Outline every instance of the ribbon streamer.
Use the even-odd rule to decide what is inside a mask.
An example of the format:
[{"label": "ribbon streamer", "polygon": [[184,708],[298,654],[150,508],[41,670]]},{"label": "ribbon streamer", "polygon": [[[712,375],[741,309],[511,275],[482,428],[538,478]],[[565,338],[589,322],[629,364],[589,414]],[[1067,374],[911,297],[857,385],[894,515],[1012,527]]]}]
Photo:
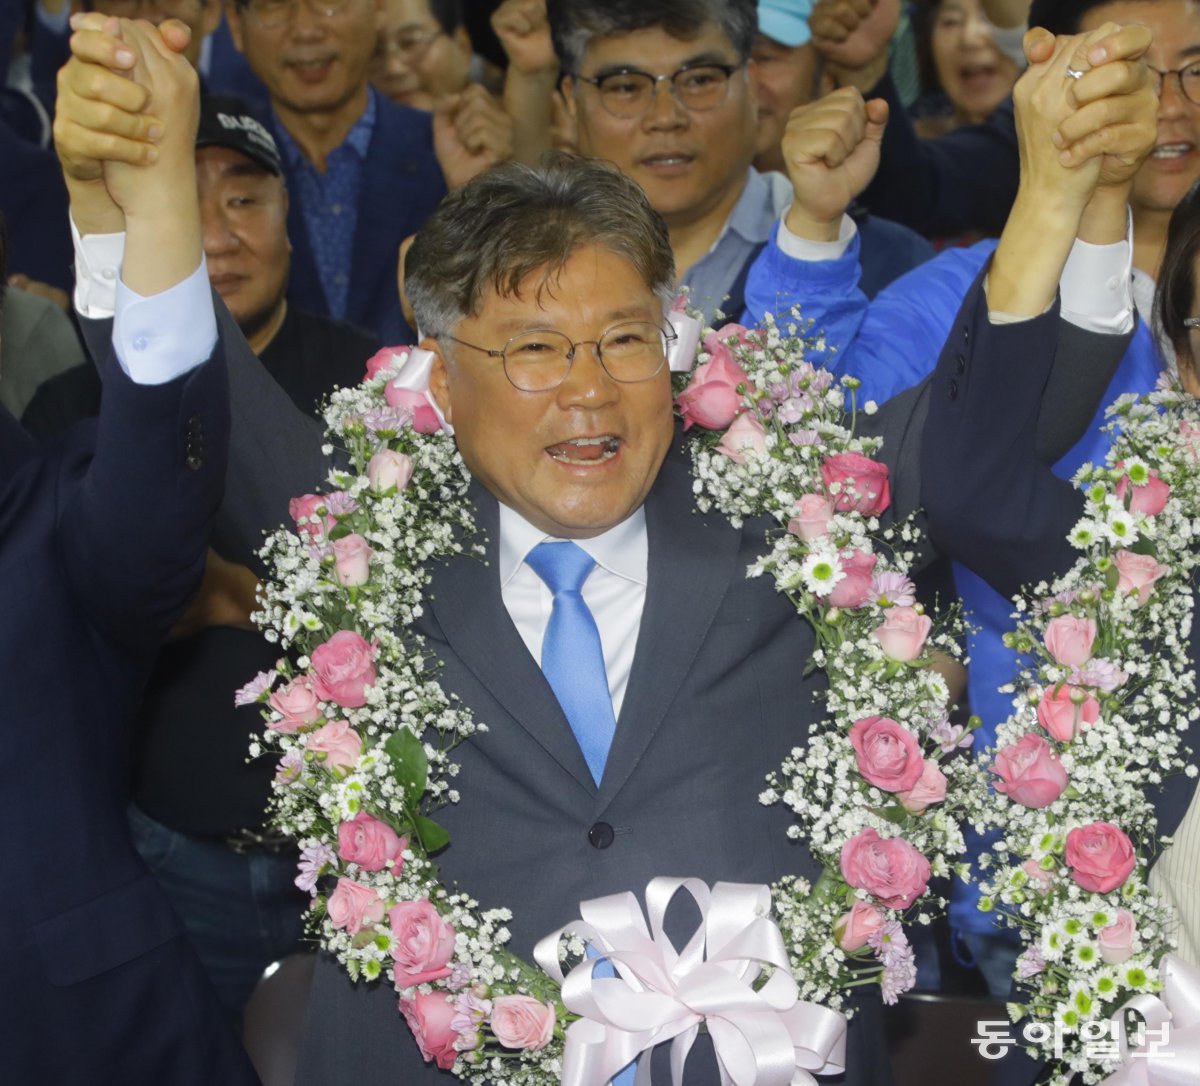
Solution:
[{"label": "ribbon streamer", "polygon": [[[582,902],[579,919],[540,940],[533,955],[541,968],[561,985],[564,1006],[582,1017],[567,1029],[562,1086],[602,1086],[641,1054],[668,1040],[673,1086],[682,1086],[685,1060],[703,1024],[712,1037],[723,1086],[817,1086],[813,1074],[839,1074],[845,1067],[846,1017],[818,1004],[800,1000],[781,932],[770,916],[770,890],[762,885],[718,883],[711,889],[699,879],[657,877],[645,892],[649,929],[636,897],[628,892]],[[681,952],[662,931],[668,905],[679,890],[689,893],[701,911],[701,924]],[[563,977],[559,957],[560,940],[571,935],[584,939],[616,968],[617,977],[593,977],[597,959],[584,960]],[[637,1086],[650,1086],[649,1059],[640,1062]]]},{"label": "ribbon streamer", "polygon": [[668,366],[672,373],[685,373],[690,372],[694,364],[703,329],[702,322],[682,311],[677,310],[669,313],[667,317],[678,338],[668,348]]},{"label": "ribbon streamer", "polygon": [[[1110,1018],[1117,1028],[1123,1065],[1103,1082],[1103,1086],[1196,1086],[1200,1081],[1200,971],[1175,955],[1167,954],[1160,963],[1160,976],[1164,986],[1161,996],[1138,995],[1127,1002]],[[1148,1030],[1159,1031],[1169,1022],[1169,1041],[1151,1046],[1144,1044],[1130,1053],[1125,1022],[1125,1011],[1133,1010],[1143,1017]]]},{"label": "ribbon streamer", "polygon": [[[431,351],[412,346],[400,367],[392,369],[393,375],[390,381],[400,388],[423,393],[426,400],[433,409],[446,434],[453,435],[453,428],[446,420],[429,389],[429,377],[436,355]],[[398,353],[402,348],[392,355],[393,359],[404,357]]]}]

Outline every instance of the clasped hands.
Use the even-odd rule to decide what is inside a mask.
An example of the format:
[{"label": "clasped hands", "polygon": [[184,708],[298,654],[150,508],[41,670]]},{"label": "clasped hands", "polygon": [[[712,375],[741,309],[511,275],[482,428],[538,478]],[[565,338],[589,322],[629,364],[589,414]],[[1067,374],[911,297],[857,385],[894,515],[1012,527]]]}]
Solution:
[{"label": "clasped hands", "polygon": [[[1154,144],[1158,99],[1143,57],[1151,42],[1150,31],[1139,25],[1118,26],[1109,22],[1091,33],[1056,37],[1038,27],[1029,31],[1023,44],[1030,65],[1018,81],[1013,94],[1021,162],[1021,188],[1080,215],[1098,188],[1105,188],[1123,203],[1132,177]],[[785,222],[793,234],[819,242],[836,239],[842,213],[870,182],[878,166],[888,107],[883,99],[865,100],[857,88],[845,86],[792,112],[782,142],[783,155],[795,195]]]}]

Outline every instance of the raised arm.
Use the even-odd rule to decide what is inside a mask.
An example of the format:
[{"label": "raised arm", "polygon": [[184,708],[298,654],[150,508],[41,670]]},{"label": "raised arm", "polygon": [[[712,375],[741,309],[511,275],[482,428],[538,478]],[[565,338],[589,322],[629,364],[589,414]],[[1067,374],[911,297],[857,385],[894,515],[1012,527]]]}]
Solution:
[{"label": "raised arm", "polygon": [[193,151],[200,93],[195,72],[149,25],[124,22],[108,26],[119,39],[131,96],[155,101],[155,149],[135,165],[97,158],[63,142],[73,123],[69,106],[56,120],[56,135],[68,185],[85,229],[124,223],[128,240],[115,289],[116,319],[97,359],[105,389],[92,458],[77,486],[69,484],[60,522],[60,544],[73,589],[90,621],[118,643],[141,647],[160,639],[199,583],[211,522],[221,496],[229,433],[227,384],[201,251]]},{"label": "raised arm", "polygon": [[[1114,364],[1113,353],[1124,337],[1071,330],[1061,335],[1056,300],[1057,284],[1072,247],[1071,228],[1086,243],[1106,245],[1124,233],[1128,183],[1155,139],[1149,99],[1120,156],[1098,155],[1078,166],[1050,145],[1047,123],[1060,116],[1069,85],[1063,76],[1067,62],[1078,66],[1081,44],[1059,49],[1053,60],[1033,66],[1018,85],[1015,97],[1022,161],[1021,188],[987,276],[986,288],[970,295],[934,372],[922,457],[922,497],[932,537],[940,549],[969,566],[1008,596],[1023,584],[1053,577],[1069,565],[1073,557],[1065,538],[1082,505],[1072,488],[1052,474],[1037,449],[1038,418],[1056,407],[1047,390],[1071,398],[1070,410],[1058,412],[1070,439],[1078,438],[1104,396]],[[1052,372],[1061,365],[1071,376],[1070,387],[1056,382]],[[1097,187],[1085,200],[1080,186],[1091,177]]]},{"label": "raised arm", "polygon": [[[145,90],[122,74],[129,69],[128,52],[114,33],[116,23],[96,15],[76,16],[72,46],[74,57],[60,77],[56,138],[72,188],[72,215],[78,230],[76,304],[85,338],[94,360],[102,357],[111,332],[114,300],[110,286],[128,243],[125,215],[105,189],[98,165],[104,157],[120,163],[146,163],[158,148],[152,134],[159,122],[146,108]],[[226,557],[254,566],[265,527],[286,522],[289,498],[312,490],[325,477],[330,465],[322,450],[322,426],[298,408],[257,359],[217,295],[212,295],[221,347],[228,364],[232,425],[226,493],[218,521],[219,542]],[[164,24],[162,33],[168,45],[182,49],[183,39],[173,36],[172,24]]]}]

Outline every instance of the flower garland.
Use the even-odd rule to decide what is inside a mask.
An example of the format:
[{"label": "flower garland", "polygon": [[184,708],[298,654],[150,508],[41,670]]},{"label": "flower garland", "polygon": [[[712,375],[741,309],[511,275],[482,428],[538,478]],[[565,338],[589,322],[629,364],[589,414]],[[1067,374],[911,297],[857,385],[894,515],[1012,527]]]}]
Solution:
[{"label": "flower garland", "polygon": [[[483,907],[464,891],[441,884],[432,857],[449,839],[433,817],[441,805],[457,801],[453,747],[484,728],[438,682],[436,667],[414,631],[431,562],[481,551],[466,494],[469,475],[424,393],[414,390],[405,349],[372,358],[363,385],[335,392],[325,413],[330,443],[346,450],[351,468],[330,472],[328,492],[292,500],[296,530],[273,533],[262,552],[274,576],[263,585],[257,621],[286,654],[238,694],[239,703],[262,702],[267,728],[251,751],[278,755],[272,819],[301,846],[299,885],[313,896],[309,927],[355,980],[389,980],[425,1058],[471,1082],[557,1083],[562,1076],[564,1031],[573,1019],[554,980],[506,950],[508,910]],[[958,655],[951,628],[934,631],[905,573],[917,532],[910,523],[883,532],[878,519],[890,503],[887,467],[869,458],[880,442],[858,437],[844,424],[844,390],[804,359],[814,342],[770,323],[756,333],[732,325],[706,337],[700,365],[678,399],[685,423],[705,430],[695,441],[696,494],[701,509],[715,505],[732,518],[772,517],[771,551],[748,572],[771,576],[817,633],[813,664],[829,674],[829,717],[785,763],[760,799],[788,804],[824,871],[816,886],[787,876],[771,892],[802,998],[840,1008],[847,988],[879,982],[889,1003],[914,983],[916,967],[899,919],[907,912],[925,922],[942,903],[927,890],[930,877],[950,874],[964,846],[955,811],[973,769],[969,759],[947,757],[972,739],[946,720],[946,683],[929,666],[934,648]],[[564,960],[580,960],[586,948],[575,938],[559,947]]]},{"label": "flower garland", "polygon": [[1109,409],[1117,435],[1105,466],[1084,465],[1075,478],[1085,495],[1085,511],[1068,538],[1082,553],[1073,568],[1053,584],[1034,587],[1030,604],[1017,600],[1019,625],[1005,643],[1033,660],[1021,675],[1014,713],[999,729],[990,775],[977,779],[971,821],[1004,831],[992,851],[981,858],[983,911],[996,910],[1019,931],[1025,945],[1015,972],[1025,1002],[1008,1007],[1014,1023],[1026,1017],[1025,1034],[1031,1053],[1054,1064],[1054,1086],[1064,1086],[1080,1071],[1087,1083],[1098,1082],[1121,1062],[1109,1021],[1132,996],[1160,991],[1158,963],[1172,945],[1172,916],[1147,886],[1147,866],[1169,839],[1160,836],[1147,788],[1182,770],[1195,777],[1179,736],[1200,713],[1189,645],[1200,520],[1200,408],[1192,397],[1176,391],[1158,391],[1142,398],[1123,396]]}]

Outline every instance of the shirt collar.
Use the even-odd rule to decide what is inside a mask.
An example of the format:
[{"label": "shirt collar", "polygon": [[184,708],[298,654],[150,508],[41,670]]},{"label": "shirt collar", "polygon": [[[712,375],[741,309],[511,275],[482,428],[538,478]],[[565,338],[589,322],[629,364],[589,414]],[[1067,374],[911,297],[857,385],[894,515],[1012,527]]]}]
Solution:
[{"label": "shirt collar", "polygon": [[748,171],[747,181],[725,225],[725,230],[732,230],[748,242],[759,243],[768,239],[777,217],[769,184],[762,174],[752,167]]},{"label": "shirt collar", "polygon": [[[350,147],[362,160],[366,157],[378,114],[377,93],[373,87],[368,87],[368,105],[347,135],[340,147]],[[300,147],[272,109],[271,114],[274,129],[285,158],[289,166],[296,169],[310,164]]]},{"label": "shirt collar", "polygon": [[[647,582],[648,546],[644,507],[640,506],[634,513],[619,524],[594,538],[571,540],[594,558],[597,564],[612,574],[645,586]],[[500,516],[498,565],[501,587],[506,586],[522,566],[528,553],[541,542],[557,539],[534,526],[504,503],[499,503]]]}]

